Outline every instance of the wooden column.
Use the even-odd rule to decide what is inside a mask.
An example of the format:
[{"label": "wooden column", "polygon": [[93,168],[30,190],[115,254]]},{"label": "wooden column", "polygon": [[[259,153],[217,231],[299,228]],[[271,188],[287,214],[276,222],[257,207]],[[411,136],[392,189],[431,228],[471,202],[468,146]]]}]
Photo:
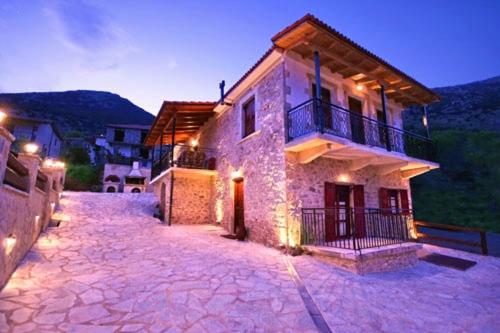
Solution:
[{"label": "wooden column", "polygon": [[[174,182],[174,172],[175,171],[171,170],[170,192],[169,209],[169,215],[168,224],[170,227],[171,223],[172,217],[173,204]],[[173,119],[172,126],[172,139],[171,143],[170,152],[171,156],[170,167],[174,167],[174,152],[175,142],[176,120],[176,114],[175,114]]]},{"label": "wooden column", "polygon": [[381,102],[384,115],[385,119],[385,123],[386,127],[385,126],[386,143],[386,147],[388,151],[392,151],[391,147],[390,134],[390,130],[388,126],[388,121],[389,119],[386,104],[385,88],[383,84],[380,85],[381,89],[380,91],[381,97]]},{"label": "wooden column", "polygon": [[320,60],[318,51],[314,51],[315,78],[316,88],[314,101],[313,105],[316,115],[318,132],[323,133],[324,131],[324,117],[322,105],[321,100],[322,102],[322,97],[321,93],[322,87],[321,88]]}]

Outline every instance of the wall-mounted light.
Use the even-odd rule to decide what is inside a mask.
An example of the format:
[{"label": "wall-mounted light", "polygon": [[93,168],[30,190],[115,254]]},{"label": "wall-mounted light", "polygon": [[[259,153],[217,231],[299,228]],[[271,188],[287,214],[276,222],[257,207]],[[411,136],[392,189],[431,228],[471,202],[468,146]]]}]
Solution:
[{"label": "wall-mounted light", "polygon": [[242,176],[242,172],[239,168],[238,170],[233,170],[231,173],[231,179],[233,180],[237,180],[242,179],[243,175]]},{"label": "wall-mounted light", "polygon": [[5,250],[7,255],[9,255],[12,251],[16,243],[16,239],[14,235],[10,234],[6,239],[5,237],[4,244]]},{"label": "wall-mounted light", "polygon": [[193,138],[191,141],[191,145],[194,147],[198,146],[198,142],[199,143],[197,139]]},{"label": "wall-mounted light", "polygon": [[424,114],[422,118],[423,125],[426,127],[428,126],[427,118],[428,117]]},{"label": "wall-mounted light", "polygon": [[7,115],[5,112],[1,111],[0,112],[0,124],[6,119]]},{"label": "wall-mounted light", "polygon": [[350,181],[350,179],[349,175],[345,174],[340,174],[337,178],[337,179],[339,182],[343,182],[346,183]]},{"label": "wall-mounted light", "polygon": [[365,90],[364,89],[364,86],[359,84],[356,85],[356,90],[361,91]]},{"label": "wall-mounted light", "polygon": [[36,154],[38,152],[39,146],[35,143],[28,143],[24,145],[24,151],[29,154]]}]

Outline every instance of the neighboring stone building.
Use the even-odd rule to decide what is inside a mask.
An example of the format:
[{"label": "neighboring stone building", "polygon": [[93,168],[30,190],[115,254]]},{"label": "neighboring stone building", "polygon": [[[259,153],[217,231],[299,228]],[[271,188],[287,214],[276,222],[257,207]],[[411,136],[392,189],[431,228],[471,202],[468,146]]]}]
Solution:
[{"label": "neighboring stone building", "polygon": [[[155,157],[152,170],[152,183],[160,201],[161,215],[167,223],[219,223],[232,234],[243,228],[251,240],[272,246],[301,244],[312,248],[327,247],[340,265],[361,272],[376,270],[367,266],[379,266],[387,259],[384,269],[415,262],[415,246],[407,246],[381,251],[362,267],[352,263],[361,258],[341,251],[357,251],[403,243],[411,237],[412,208],[409,178],[439,167],[433,160],[433,146],[428,137],[403,131],[402,110],[411,105],[422,105],[425,116],[425,106],[440,99],[434,92],[309,14],[272,38],[273,45],[257,63],[217,102],[164,102],[146,139],[146,144],[152,146],[162,144],[162,153]],[[173,152],[166,144],[176,143]]]},{"label": "neighboring stone building", "polygon": [[[100,154],[105,150],[106,162],[104,167],[103,180],[103,192],[141,191],[148,190],[152,187],[147,186],[150,180],[151,158],[151,150],[143,145],[144,141],[151,126],[111,124],[107,126],[105,137],[98,137],[95,145],[101,148]],[[141,177],[145,177],[145,184],[128,184],[133,186],[127,186],[127,182],[135,181]],[[129,177],[132,171],[134,177]]]},{"label": "neighboring stone building", "polygon": [[14,115],[9,115],[6,120],[5,126],[16,138],[16,142],[13,143],[14,147],[28,141],[37,143],[40,147],[40,155],[43,157],[59,158],[61,151],[62,137],[57,128],[51,120],[18,116]]}]

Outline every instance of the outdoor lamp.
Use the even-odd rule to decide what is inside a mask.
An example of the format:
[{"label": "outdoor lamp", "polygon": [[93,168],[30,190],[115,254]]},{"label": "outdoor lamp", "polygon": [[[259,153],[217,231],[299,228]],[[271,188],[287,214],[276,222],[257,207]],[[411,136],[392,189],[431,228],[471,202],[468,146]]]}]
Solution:
[{"label": "outdoor lamp", "polygon": [[28,143],[24,145],[24,151],[29,154],[36,154],[39,148],[39,146],[35,143]]},{"label": "outdoor lamp", "polygon": [[359,91],[361,91],[365,88],[361,85],[359,83],[357,86],[356,84],[356,89]]},{"label": "outdoor lamp", "polygon": [[427,116],[424,114],[422,118],[422,119],[423,124],[426,128],[428,124],[427,121]]},{"label": "outdoor lamp", "polygon": [[4,241],[5,248],[6,254],[10,254],[15,246],[16,240],[15,236],[11,234],[11,235],[8,236]]},{"label": "outdoor lamp", "polygon": [[198,145],[198,140],[193,138],[191,141],[192,146],[195,147]]},{"label": "outdoor lamp", "polygon": [[1,111],[0,112],[0,125],[7,116],[7,114],[5,112]]}]

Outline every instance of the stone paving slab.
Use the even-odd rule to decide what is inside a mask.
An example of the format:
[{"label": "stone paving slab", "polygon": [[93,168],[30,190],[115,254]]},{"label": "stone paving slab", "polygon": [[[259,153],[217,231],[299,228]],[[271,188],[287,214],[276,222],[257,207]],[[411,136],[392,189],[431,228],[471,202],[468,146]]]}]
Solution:
[{"label": "stone paving slab", "polygon": [[220,229],[213,226],[162,226],[152,216],[155,200],[151,194],[65,193],[61,203],[64,217],[60,227],[51,229],[43,234],[18,268],[0,295],[0,332],[230,332],[316,332],[315,326],[307,312],[295,286],[289,276],[280,252],[254,243],[238,242],[219,237]]},{"label": "stone paving slab", "polygon": [[476,265],[465,272],[421,261],[414,267],[393,272],[368,274],[363,276],[344,271],[309,256],[291,258],[295,268],[329,325],[334,331],[345,332],[500,332],[500,258],[488,257],[424,244],[425,253],[434,252],[475,261]]}]

